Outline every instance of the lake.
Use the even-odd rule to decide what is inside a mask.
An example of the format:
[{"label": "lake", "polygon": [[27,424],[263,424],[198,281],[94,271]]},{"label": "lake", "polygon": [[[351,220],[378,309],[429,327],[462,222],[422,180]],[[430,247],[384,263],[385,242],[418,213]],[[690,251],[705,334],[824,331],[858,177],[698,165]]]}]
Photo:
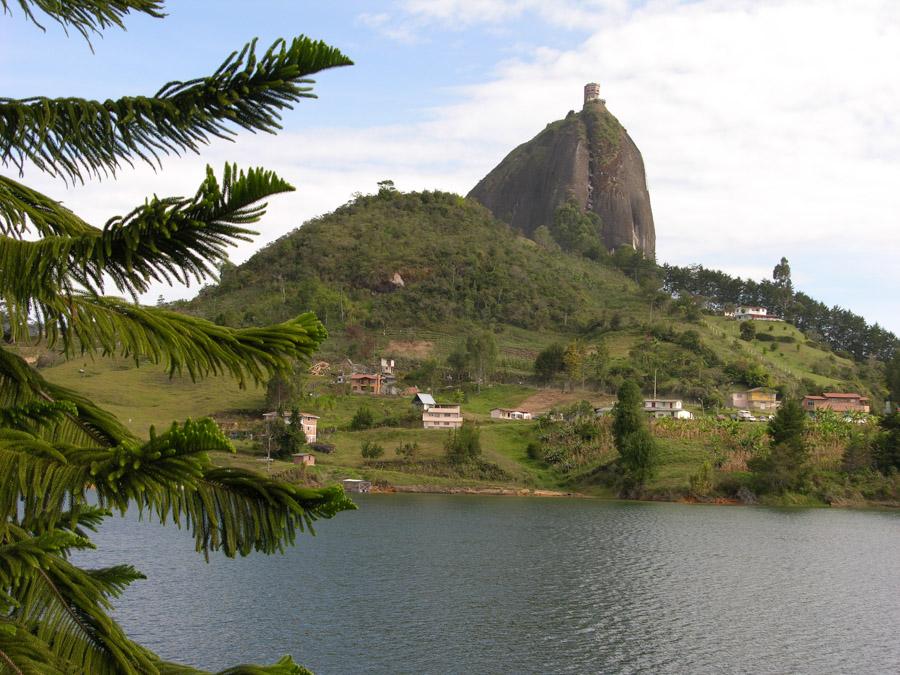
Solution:
[{"label": "lake", "polygon": [[287,653],[317,673],[528,673],[532,672],[771,673],[897,672],[900,668],[900,513],[818,509],[772,509],[588,500],[426,495],[357,495],[359,509],[319,523],[317,537],[304,536],[284,555],[230,560],[216,555],[208,565],[194,552],[192,538],[176,529],[139,522],[133,517],[110,519],[96,539],[101,551],[91,554],[93,564],[132,563],[150,577],[133,585],[118,604],[117,617],[131,636],[166,658],[207,668],[221,668],[243,662],[270,662]]}]

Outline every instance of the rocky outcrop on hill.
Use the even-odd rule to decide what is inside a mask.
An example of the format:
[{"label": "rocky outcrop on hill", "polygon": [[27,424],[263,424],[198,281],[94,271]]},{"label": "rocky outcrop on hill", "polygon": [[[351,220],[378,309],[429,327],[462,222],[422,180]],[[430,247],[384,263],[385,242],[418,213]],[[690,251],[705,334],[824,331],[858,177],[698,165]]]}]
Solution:
[{"label": "rocky outcrop on hill", "polygon": [[557,209],[568,199],[572,199],[584,209],[598,214],[602,220],[604,245],[611,250],[627,244],[651,257],[655,255],[655,230],[641,154],[634,142],[601,100],[586,102],[581,113],[570,112],[566,118],[550,124],[534,138],[516,148],[467,195],[488,207],[496,217],[530,236],[540,225],[550,225]]}]

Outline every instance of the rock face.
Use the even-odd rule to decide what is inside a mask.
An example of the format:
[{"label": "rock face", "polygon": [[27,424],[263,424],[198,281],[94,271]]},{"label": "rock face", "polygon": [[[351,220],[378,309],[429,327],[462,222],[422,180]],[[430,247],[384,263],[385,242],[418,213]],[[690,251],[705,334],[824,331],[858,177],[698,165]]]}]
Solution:
[{"label": "rock face", "polygon": [[601,100],[586,102],[582,111],[550,124],[534,138],[516,148],[467,195],[489,208],[495,216],[530,236],[538,227],[552,223],[555,212],[567,199],[572,199],[584,209],[599,214],[603,224],[603,242],[609,250],[628,245],[650,257],[655,256],[655,230],[641,154],[634,142]]}]

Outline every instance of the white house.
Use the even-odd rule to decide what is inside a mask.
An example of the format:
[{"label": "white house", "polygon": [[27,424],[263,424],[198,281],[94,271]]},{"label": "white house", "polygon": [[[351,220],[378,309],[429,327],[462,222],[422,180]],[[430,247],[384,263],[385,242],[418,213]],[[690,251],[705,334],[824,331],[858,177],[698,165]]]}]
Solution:
[{"label": "white house", "polygon": [[532,419],[532,413],[524,410],[516,409],[495,408],[491,410],[490,414],[492,418],[499,419],[526,420]]},{"label": "white house", "polygon": [[690,411],[683,409],[683,405],[681,399],[645,399],[644,402],[643,410],[655,418],[662,418],[669,417],[675,419],[692,419],[693,415]]},{"label": "white house", "polygon": [[769,315],[767,308],[751,306],[739,306],[732,312],[726,312],[725,315],[739,321],[749,320],[770,321],[782,321],[782,319],[773,315]]},{"label": "white house", "polygon": [[436,404],[422,411],[423,428],[428,429],[438,428],[443,429],[458,428],[462,426],[463,422],[463,418],[460,405],[442,404]]}]

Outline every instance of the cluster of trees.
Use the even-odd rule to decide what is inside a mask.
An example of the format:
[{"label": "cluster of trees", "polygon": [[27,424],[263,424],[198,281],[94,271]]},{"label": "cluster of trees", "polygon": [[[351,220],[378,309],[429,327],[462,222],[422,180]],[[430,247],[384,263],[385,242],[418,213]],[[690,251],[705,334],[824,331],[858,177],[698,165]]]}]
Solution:
[{"label": "cluster of trees", "polygon": [[496,366],[498,354],[496,341],[492,333],[485,331],[481,331],[469,335],[447,358],[446,363],[454,382],[474,381],[478,387],[488,384]]},{"label": "cluster of trees", "polygon": [[810,476],[809,449],[806,437],[807,417],[798,400],[794,398],[784,400],[773,419],[769,422],[767,431],[770,439],[769,451],[748,461],[748,467],[756,474],[758,489],[765,492],[805,491]]},{"label": "cluster of trees", "polygon": [[598,214],[589,211],[585,212],[574,200],[568,200],[555,211],[553,222],[548,226],[540,226],[533,234],[534,240],[546,248],[558,248],[570,253],[578,254],[594,260],[602,260],[607,254],[602,238],[602,223]]},{"label": "cluster of trees", "polygon": [[709,306],[720,310],[730,306],[745,305],[756,305],[774,309],[809,336],[826,344],[835,351],[847,353],[859,361],[871,358],[888,361],[900,346],[897,336],[877,324],[871,325],[862,317],[837,306],[831,308],[801,292],[794,291],[790,279],[790,269],[787,260],[783,258],[773,272],[774,281],[757,281],[733,277],[721,271],[707,269],[699,265],[684,267],[665,265],[661,266],[665,290],[673,295],[688,295]]},{"label": "cluster of trees", "polygon": [[301,451],[306,444],[306,437],[303,429],[301,417],[298,409],[294,406],[287,420],[284,419],[281,408],[279,408],[277,417],[267,423],[267,432],[272,445],[271,456],[278,459],[288,457]]},{"label": "cluster of trees", "polygon": [[565,346],[559,343],[552,344],[538,353],[533,365],[534,375],[539,382],[550,383],[560,375],[564,375],[570,384],[578,384],[583,388],[589,382],[598,386],[603,386],[609,367],[609,355],[605,343],[601,341],[591,343],[579,338],[571,341]]},{"label": "cluster of trees", "polygon": [[364,403],[355,411],[348,428],[352,431],[360,431],[380,427],[410,427],[419,426],[421,419],[419,413],[413,409],[406,411],[408,412],[395,415],[386,415],[380,419],[376,419],[375,415],[371,408]]},{"label": "cluster of trees", "polygon": [[449,431],[444,446],[445,456],[448,462],[459,464],[470,462],[480,459],[482,452],[480,437],[480,432],[475,424],[466,421],[460,428]]},{"label": "cluster of trees", "polygon": [[[316,316],[304,314],[264,328],[228,328],[159,307],[148,307],[107,295],[138,298],[154,283],[208,278],[225,259],[226,248],[254,234],[247,228],[262,217],[268,197],[294,189],[270,171],[226,166],[220,178],[210,168],[191,197],[150,197],[126,216],[110,218],[102,229],[91,225],[54,199],[0,173],[0,296],[4,304],[4,343],[0,348],[0,602],[0,671],[7,673],[120,673],[125,675],[200,672],[165,661],[131,639],[110,614],[112,601],[143,574],[126,563],[93,570],[76,564],[72,553],[94,547],[90,535],[107,518],[135,507],[165,523],[171,521],[194,537],[197,552],[233,556],[281,551],[314,521],[353,507],[340,488],[302,489],[251,471],[215,466],[209,453],[233,449],[213,420],[184,421],[140,439],[83,395],[52,384],[8,347],[8,342],[35,338],[53,345],[66,357],[115,354],[164,366],[169,372],[198,378],[227,373],[239,381],[261,384],[296,361],[307,361],[327,336]],[[101,175],[108,178],[139,159],[156,166],[163,154],[195,151],[213,137],[231,136],[236,130],[277,131],[280,112],[310,94],[310,74],[350,63],[339,51],[301,36],[258,53],[255,42],[232,54],[211,76],[166,84],[157,94],[99,101],[75,98],[0,99],[0,165],[21,175],[42,172],[74,186]],[[0,0],[4,15],[17,7],[25,21],[52,20],[85,37],[123,24],[129,12],[162,18],[160,0],[70,0],[62,2]],[[272,667],[238,666],[229,672],[306,673],[287,656]]]}]

